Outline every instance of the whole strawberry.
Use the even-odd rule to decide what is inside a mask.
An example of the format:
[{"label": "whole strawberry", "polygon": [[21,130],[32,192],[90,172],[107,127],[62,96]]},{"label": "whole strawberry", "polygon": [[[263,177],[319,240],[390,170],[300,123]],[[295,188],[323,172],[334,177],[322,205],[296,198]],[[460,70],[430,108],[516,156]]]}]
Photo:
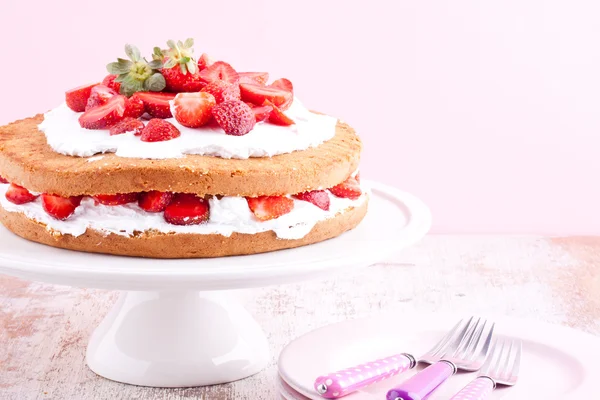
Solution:
[{"label": "whole strawberry", "polygon": [[199,77],[199,73],[198,64],[193,57],[193,39],[189,38],[185,42],[169,40],[167,44],[169,48],[165,51],[157,47],[154,50],[153,59],[163,61],[163,67],[161,72],[164,77],[166,85],[165,90],[171,92],[195,92],[200,91],[205,84]]},{"label": "whole strawberry", "polygon": [[213,116],[216,121],[226,133],[230,135],[241,136],[246,134],[252,130],[256,122],[256,120],[253,110],[245,103],[238,100],[224,102],[213,107],[212,112]]}]

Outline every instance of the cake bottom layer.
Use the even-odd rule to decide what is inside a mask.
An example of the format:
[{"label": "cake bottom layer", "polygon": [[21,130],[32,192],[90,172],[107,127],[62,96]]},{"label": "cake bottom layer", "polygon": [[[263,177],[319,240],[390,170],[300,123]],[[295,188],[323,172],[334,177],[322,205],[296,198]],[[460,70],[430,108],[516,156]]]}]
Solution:
[{"label": "cake bottom layer", "polygon": [[88,228],[84,234],[77,237],[55,231],[19,212],[9,212],[0,206],[0,221],[11,231],[19,236],[32,241],[55,247],[86,252],[153,258],[204,258],[254,254],[302,246],[319,242],[335,237],[357,226],[367,213],[368,198],[359,205],[346,209],[333,217],[318,222],[307,235],[299,239],[279,239],[273,230],[254,234],[232,233],[229,237],[217,234],[166,233],[147,231],[128,236],[104,233]]}]

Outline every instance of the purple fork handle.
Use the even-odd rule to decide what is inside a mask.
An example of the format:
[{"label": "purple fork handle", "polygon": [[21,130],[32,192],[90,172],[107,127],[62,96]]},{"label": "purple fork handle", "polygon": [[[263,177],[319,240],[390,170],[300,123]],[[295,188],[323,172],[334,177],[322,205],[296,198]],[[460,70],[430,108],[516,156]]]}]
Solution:
[{"label": "purple fork handle", "polygon": [[342,370],[319,377],[315,380],[314,388],[323,398],[334,399],[345,396],[357,390],[389,378],[414,367],[416,363],[415,359],[411,355],[405,354],[399,354],[393,356],[371,362]]},{"label": "purple fork handle", "polygon": [[484,377],[478,377],[465,386],[462,390],[453,396],[450,400],[484,400],[491,394],[495,387],[494,382],[490,378]]},{"label": "purple fork handle", "polygon": [[431,393],[446,380],[456,372],[456,368],[452,363],[445,361],[440,361],[419,372],[398,386],[387,392],[386,400],[422,400]]}]

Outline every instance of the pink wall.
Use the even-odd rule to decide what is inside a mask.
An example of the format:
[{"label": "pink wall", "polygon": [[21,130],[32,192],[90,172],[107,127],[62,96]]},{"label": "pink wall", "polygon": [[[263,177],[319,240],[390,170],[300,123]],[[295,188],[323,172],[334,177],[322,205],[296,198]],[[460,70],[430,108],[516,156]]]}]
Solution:
[{"label": "pink wall", "polygon": [[196,49],[227,60],[240,70],[268,70],[275,77],[286,76],[294,82],[299,96],[310,107],[342,117],[357,128],[365,141],[363,175],[401,187],[422,197],[433,209],[436,232],[600,233],[600,30],[600,4],[596,0],[412,1],[305,1],[287,2],[272,0],[234,1],[147,1],[141,6],[113,0],[99,2],[67,1],[29,2],[2,0],[0,18],[2,97],[1,124],[51,108],[62,100],[64,89],[103,77],[105,64],[121,54],[123,44],[130,41],[146,51],[169,38],[196,37]]}]

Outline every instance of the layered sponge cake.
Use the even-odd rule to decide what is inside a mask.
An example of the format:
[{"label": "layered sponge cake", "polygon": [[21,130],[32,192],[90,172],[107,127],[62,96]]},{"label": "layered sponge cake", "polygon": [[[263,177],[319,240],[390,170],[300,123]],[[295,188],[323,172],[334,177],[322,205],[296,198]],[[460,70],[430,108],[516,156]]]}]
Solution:
[{"label": "layered sponge cake", "polygon": [[46,113],[0,127],[0,220],[11,231],[24,238],[52,246],[81,251],[155,258],[192,258],[251,254],[301,246],[329,239],[357,226],[367,212],[368,194],[361,186],[358,172],[361,143],[353,128],[335,118],[309,111],[294,95],[292,83],[283,77],[270,83],[266,72],[239,72],[226,62],[212,60],[204,53],[197,61],[193,55],[193,40],[182,42],[169,41],[166,49],[155,48],[150,62],[133,46],[125,46],[129,60],[121,59],[108,65],[109,74],[102,82],[79,87],[66,93],[65,103]]}]

